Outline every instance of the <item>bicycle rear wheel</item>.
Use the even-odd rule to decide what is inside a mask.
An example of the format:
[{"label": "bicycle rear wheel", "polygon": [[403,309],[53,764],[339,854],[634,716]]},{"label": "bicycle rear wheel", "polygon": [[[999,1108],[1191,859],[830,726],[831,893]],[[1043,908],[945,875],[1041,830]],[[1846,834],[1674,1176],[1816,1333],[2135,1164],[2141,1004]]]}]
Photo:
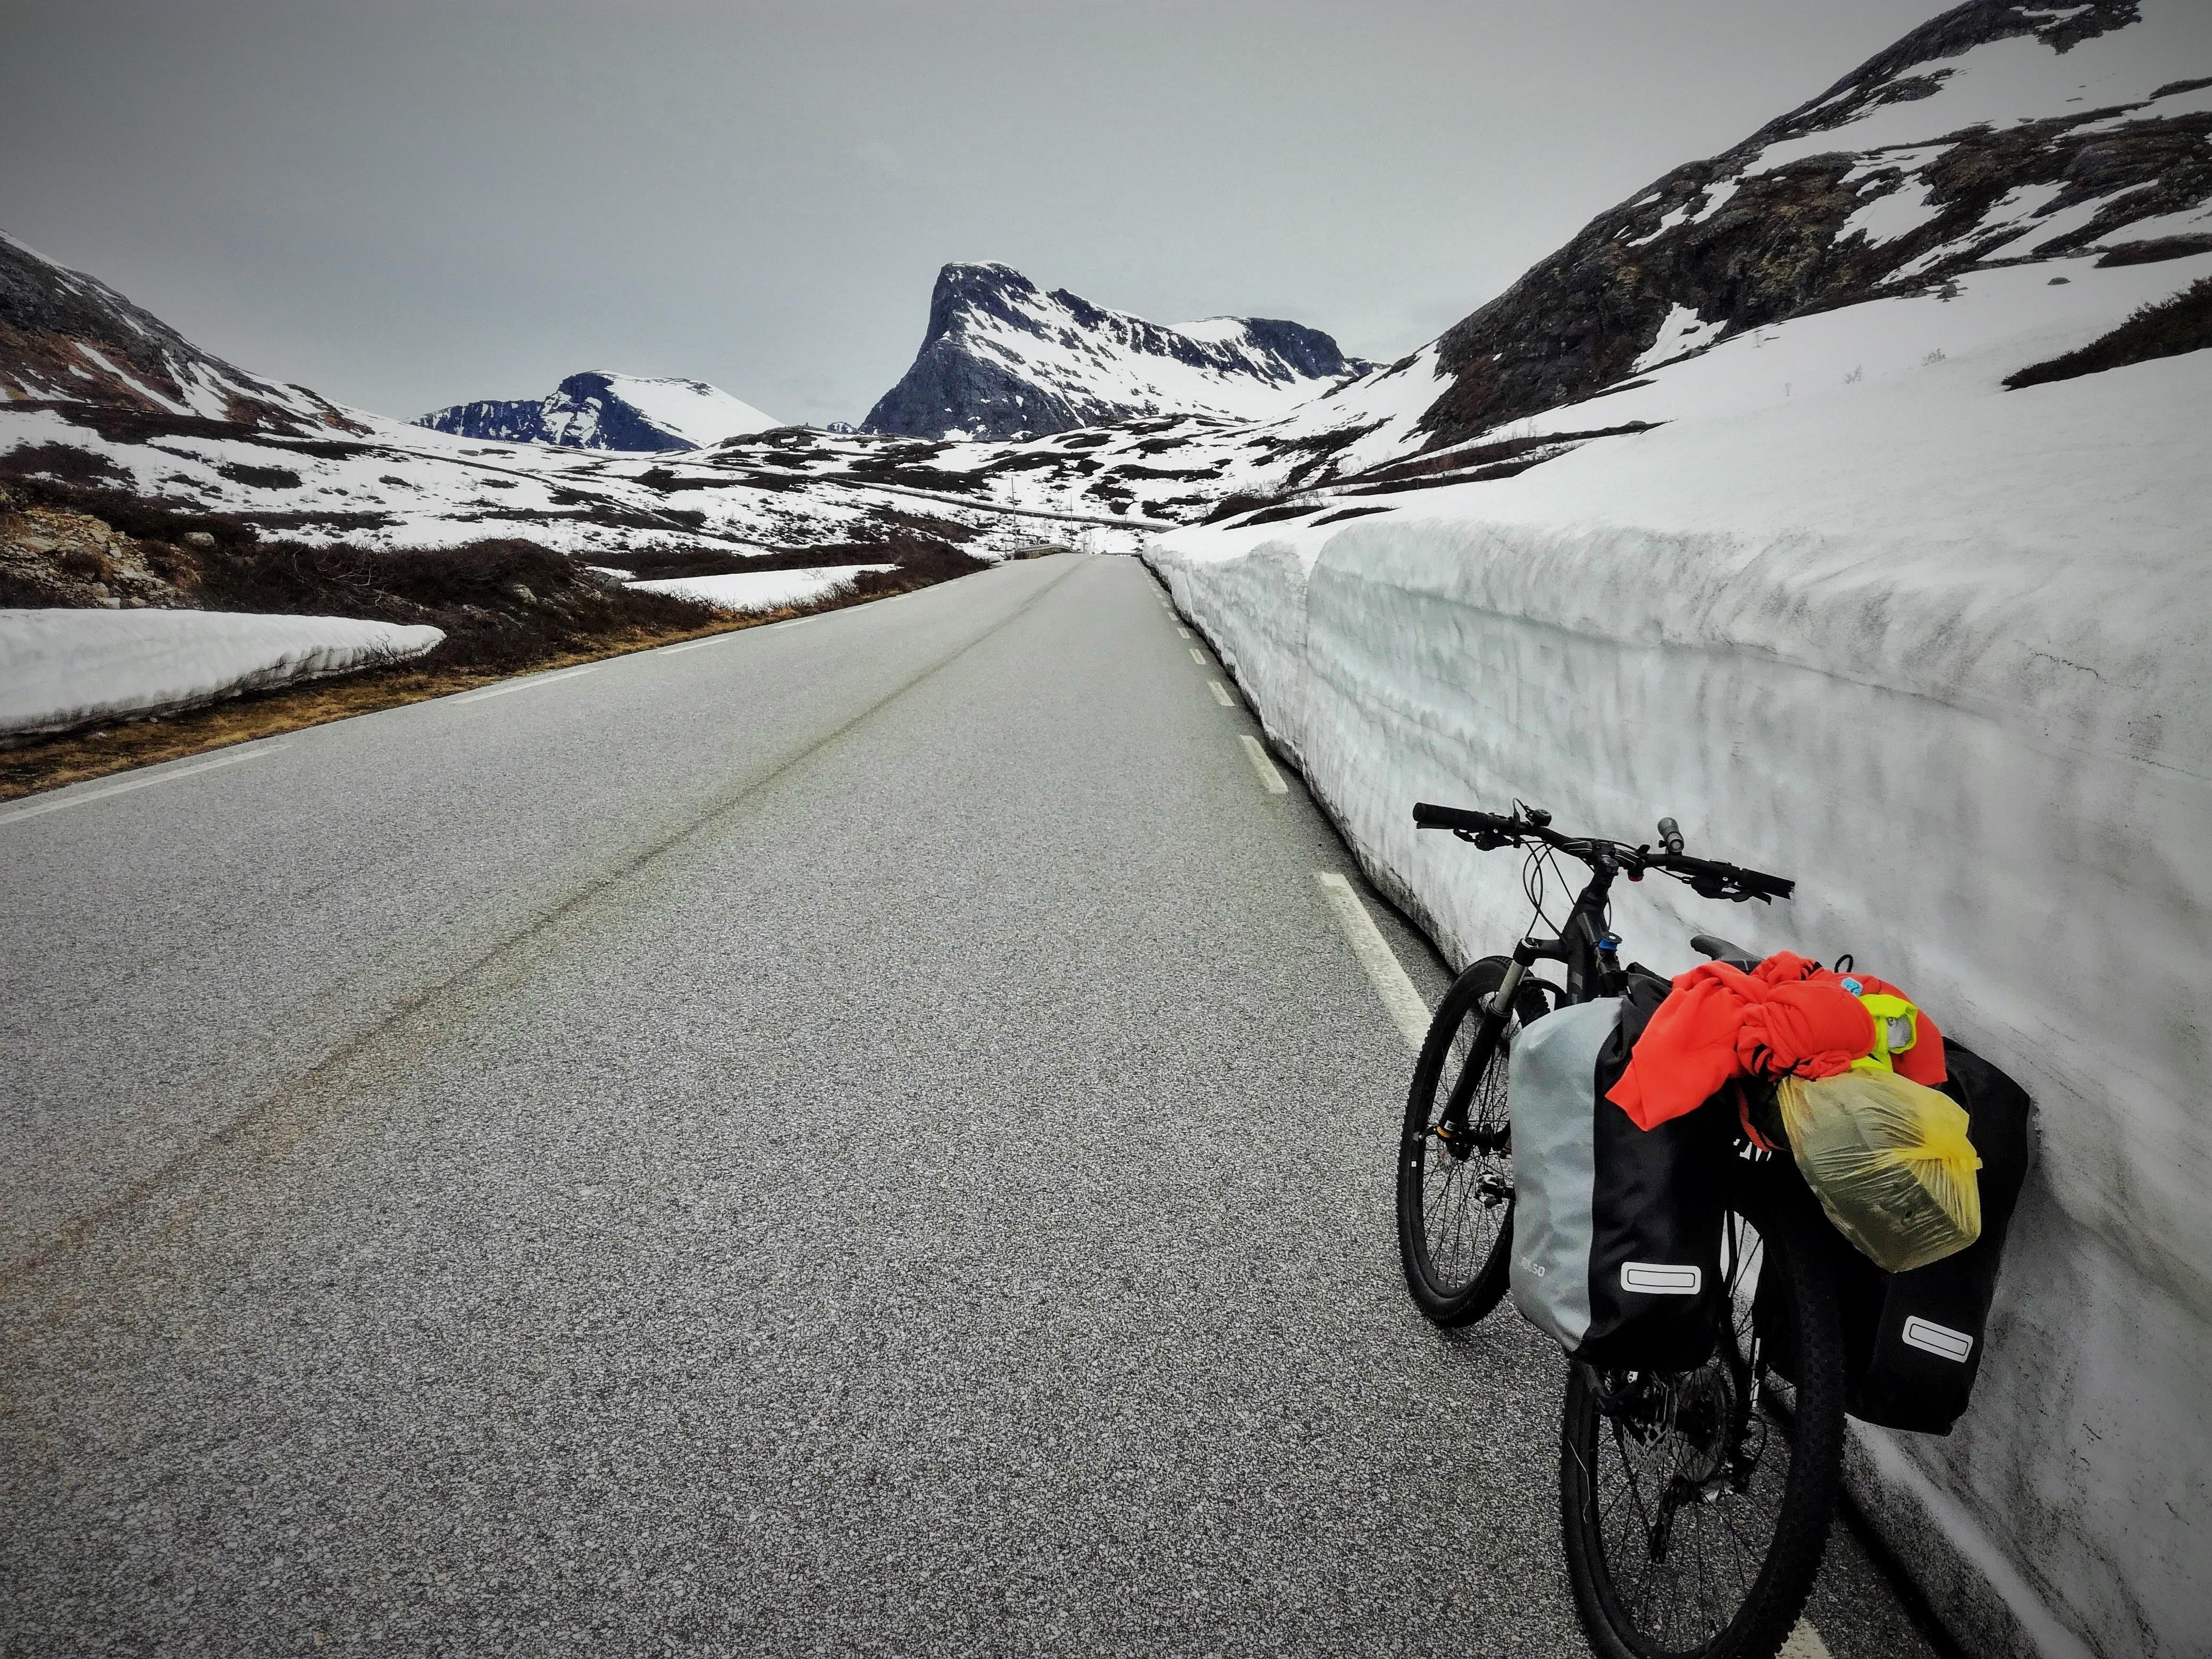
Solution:
[{"label": "bicycle rear wheel", "polygon": [[1774,1165],[1739,1167],[1759,1185],[1732,1202],[1725,1218],[1723,1263],[1729,1295],[1714,1358],[1693,1372],[1607,1374],[1577,1364],[1569,1383],[1563,1420],[1561,1484],[1564,1543],[1578,1617],[1600,1659],[1772,1659],[1801,1614],[1819,1567],[1838,1493],[1844,1422],[1844,1357],[1826,1238]]},{"label": "bicycle rear wheel", "polygon": [[[1504,1295],[1509,1275],[1512,1222],[1512,1158],[1506,1104],[1506,1079],[1510,1042],[1524,1016],[1517,1012],[1473,1085],[1465,1125],[1455,1131],[1443,1122],[1449,1101],[1468,1065],[1485,1003],[1502,981],[1508,957],[1480,959],[1459,976],[1439,1005],[1417,1063],[1402,1126],[1396,1176],[1396,1212],[1401,1263],[1410,1297],[1423,1314],[1440,1327],[1458,1327],[1482,1319]],[[1533,983],[1521,998],[1530,1017],[1544,1005]]]}]

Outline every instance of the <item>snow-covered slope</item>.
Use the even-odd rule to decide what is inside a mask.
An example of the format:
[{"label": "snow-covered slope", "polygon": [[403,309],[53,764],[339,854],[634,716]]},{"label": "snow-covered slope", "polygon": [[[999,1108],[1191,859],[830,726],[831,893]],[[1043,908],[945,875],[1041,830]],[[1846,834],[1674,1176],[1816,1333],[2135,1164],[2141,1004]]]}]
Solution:
[{"label": "snow-covered slope", "polygon": [[1172,328],[1094,305],[1063,289],[1046,293],[1008,265],[988,264],[948,264],[938,276],[924,343],[908,374],[872,410],[866,429],[906,435],[1002,439],[1046,434],[1139,416],[1197,412],[1250,420],[1275,416],[1371,367],[1345,356],[1329,336],[1294,323],[1265,319],[1218,318]]},{"label": "snow-covered slope", "polygon": [[115,407],[203,417],[261,428],[297,432],[353,424],[340,409],[302,387],[261,380],[202,350],[161,321],[90,276],[67,270],[0,232],[0,401],[88,401]]},{"label": "snow-covered slope", "polygon": [[1602,432],[1620,413],[1585,401],[1668,362],[1778,323],[1885,296],[1938,292],[1974,270],[2094,257],[2100,264],[2152,264],[2212,247],[2212,91],[2203,8],[2159,0],[2109,0],[2063,6],[1988,0],[1948,11],[1722,155],[1684,165],[1592,221],[1573,240],[1426,348],[1239,438],[1222,476],[1231,491],[1274,498],[1375,472],[1443,476],[1457,459],[1464,470],[1517,466],[1567,453],[1579,439],[1512,455],[1498,453],[1533,418],[1553,434]]},{"label": "snow-covered slope", "polygon": [[[1035,453],[1023,446],[932,445],[776,427],[770,417],[700,383],[608,375],[574,375],[554,398],[484,416],[501,441],[475,439],[331,404],[301,388],[256,379],[209,356],[111,289],[0,240],[0,481],[18,478],[115,492],[174,510],[216,514],[271,538],[380,550],[441,547],[510,537],[617,565],[628,551],[707,546],[743,554],[866,543],[917,532],[959,543],[978,555],[1033,544],[1041,533],[1127,551],[1154,512],[1174,518],[1212,505],[1212,495],[1191,482],[1211,472],[1158,462],[1181,439],[1167,428],[1212,429],[1225,422],[1169,421]],[[585,446],[586,441],[673,446],[638,453]],[[1087,453],[1092,441],[1111,447],[1110,466]]]},{"label": "snow-covered slope", "polygon": [[446,637],[437,628],[326,617],[231,614],[193,610],[0,609],[0,739],[63,731],[116,718],[179,711],[225,697],[423,654]]},{"label": "snow-covered slope", "polygon": [[641,581],[630,585],[645,590],[666,593],[734,611],[761,611],[810,603],[847,584],[857,574],[895,568],[891,564],[868,564],[854,566],[821,567]]},{"label": "snow-covered slope", "polygon": [[1962,7],[1728,157],[1670,175],[1408,363],[1258,431],[1309,440],[1290,500],[1158,538],[1149,554],[1380,880],[1462,958],[1493,951],[1528,920],[1512,860],[1413,832],[1413,801],[1540,802],[1566,823],[1633,839],[1671,812],[1702,851],[1798,877],[1796,904],[1720,913],[1664,883],[1621,890],[1615,921],[1637,957],[1680,969],[1695,928],[1857,961],[1914,989],[1953,1034],[2021,1077],[2037,1098],[2041,1155],[2014,1231],[1972,1412],[1947,1441],[1863,1432],[1864,1497],[1972,1651],[2140,1656],[2197,1651],[2212,1614],[2200,1540],[2212,1532],[2212,1457],[2197,1425],[2212,1417],[2212,1030],[2202,994],[2212,969],[2212,349],[2198,349],[2012,391],[2008,378],[2084,346],[2211,276],[2212,108],[2199,11],[2153,0],[2141,6]]},{"label": "snow-covered slope", "polygon": [[619,452],[653,453],[686,449],[777,427],[777,420],[711,385],[691,380],[638,377],[592,371],[571,375],[540,400],[486,400],[455,405],[417,416],[415,424],[458,436]]}]

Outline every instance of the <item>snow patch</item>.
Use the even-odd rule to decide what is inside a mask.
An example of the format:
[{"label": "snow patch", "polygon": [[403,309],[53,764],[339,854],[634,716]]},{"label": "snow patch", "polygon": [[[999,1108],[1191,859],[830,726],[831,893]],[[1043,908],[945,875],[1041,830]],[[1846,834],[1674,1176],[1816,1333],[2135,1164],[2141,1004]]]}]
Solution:
[{"label": "snow patch", "polygon": [[634,581],[628,585],[644,591],[665,593],[734,611],[769,610],[813,602],[845,586],[858,574],[896,569],[893,564],[869,564],[757,572]]},{"label": "snow patch", "polygon": [[64,731],[97,721],[189,708],[234,694],[349,672],[382,661],[422,655],[446,637],[439,629],[356,619],[160,610],[0,609],[0,733],[15,736]]},{"label": "snow patch", "polygon": [[1676,304],[1664,320],[1654,345],[1638,357],[1632,368],[1632,375],[1639,375],[1656,366],[1664,363],[1711,342],[1725,325],[1720,321],[1708,323],[1700,318],[1693,307]]}]

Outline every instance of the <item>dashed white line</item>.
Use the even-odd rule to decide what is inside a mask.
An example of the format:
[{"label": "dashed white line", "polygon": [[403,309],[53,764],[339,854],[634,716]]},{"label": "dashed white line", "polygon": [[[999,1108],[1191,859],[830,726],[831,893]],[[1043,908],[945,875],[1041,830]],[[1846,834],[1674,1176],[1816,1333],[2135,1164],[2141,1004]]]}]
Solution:
[{"label": "dashed white line", "polygon": [[1249,734],[1240,734],[1239,739],[1264,788],[1271,794],[1282,794],[1287,793],[1287,785],[1258,740]]},{"label": "dashed white line", "polygon": [[266,743],[230,750],[191,764],[173,767],[97,787],[83,789],[61,796],[46,799],[0,812],[0,823],[16,822],[102,799],[188,775],[256,759],[280,750],[289,745]]},{"label": "dashed white line", "polygon": [[1202,666],[1206,664],[1206,658],[1203,653],[1199,647],[1194,646],[1189,648],[1191,657],[1194,662]]},{"label": "dashed white line", "polygon": [[602,663],[594,663],[554,673],[539,675],[514,681],[491,688],[470,693],[447,700],[450,705],[468,704],[515,692],[536,689],[596,672],[605,665]]},{"label": "dashed white line", "polygon": [[1179,636],[1187,641],[1193,637],[1188,628],[1178,626],[1176,630]]},{"label": "dashed white line", "polygon": [[1212,692],[1218,702],[1225,707],[1236,707],[1236,699],[1221,681],[1216,679],[1209,683]]},{"label": "dashed white line", "polygon": [[1361,962],[1390,1017],[1400,1029],[1409,1050],[1418,1054],[1423,1045],[1431,1018],[1430,1010],[1346,876],[1332,872],[1315,872],[1315,878],[1356,957]]}]

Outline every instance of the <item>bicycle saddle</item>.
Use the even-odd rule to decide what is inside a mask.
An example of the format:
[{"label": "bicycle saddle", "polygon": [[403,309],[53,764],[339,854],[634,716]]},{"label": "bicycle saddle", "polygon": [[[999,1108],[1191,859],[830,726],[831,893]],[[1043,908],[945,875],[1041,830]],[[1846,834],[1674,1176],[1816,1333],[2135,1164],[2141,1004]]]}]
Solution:
[{"label": "bicycle saddle", "polygon": [[1703,955],[1748,972],[1755,969],[1761,959],[1742,947],[1718,936],[1701,933],[1692,937],[1689,942],[1692,949]]}]

